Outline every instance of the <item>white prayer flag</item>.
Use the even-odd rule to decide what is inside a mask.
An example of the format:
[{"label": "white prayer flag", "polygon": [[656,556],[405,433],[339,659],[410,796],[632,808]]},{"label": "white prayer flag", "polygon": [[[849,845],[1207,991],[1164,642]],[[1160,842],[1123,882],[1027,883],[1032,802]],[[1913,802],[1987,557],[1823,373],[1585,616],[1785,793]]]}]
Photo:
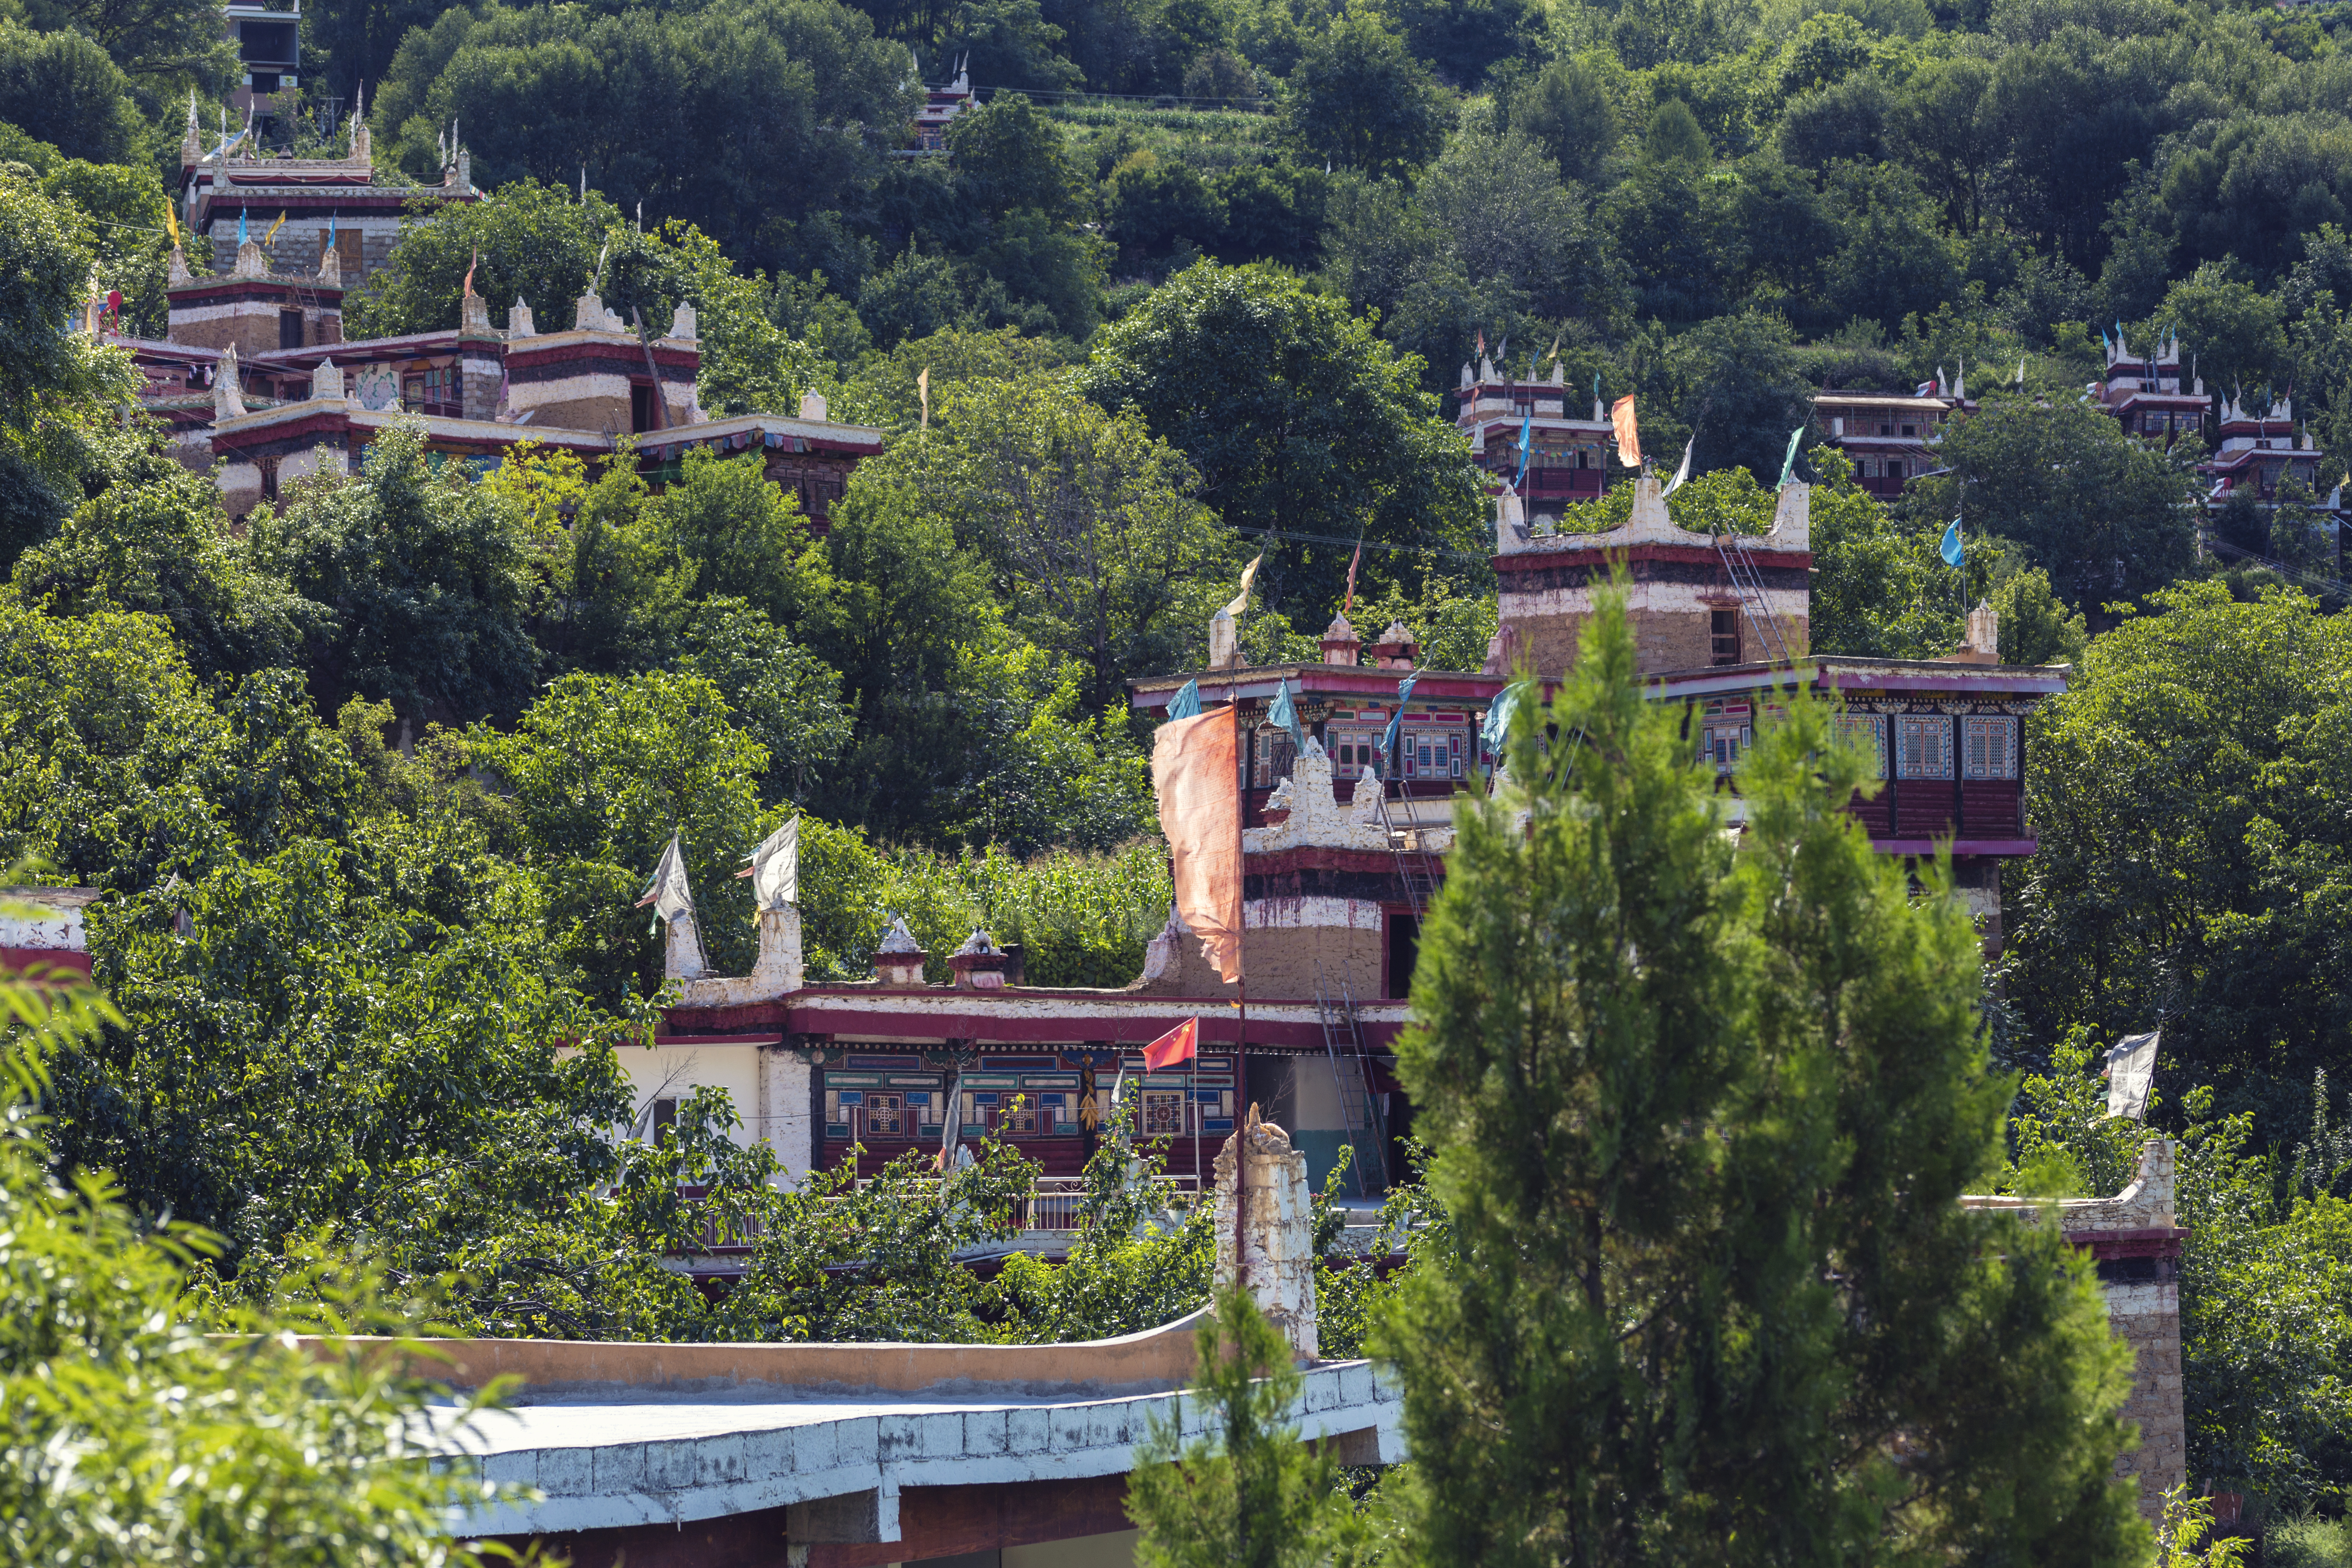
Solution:
[{"label": "white prayer flag", "polygon": [[650,885],[635,907],[655,906],[657,919],[655,930],[684,914],[691,915],[695,908],[685,868],[678,834],[675,832],[658,862]]},{"label": "white prayer flag", "polygon": [[1240,580],[1239,594],[1224,606],[1222,613],[1238,620],[1246,610],[1255,573],[1263,560],[1262,553],[1245,566]]},{"label": "white prayer flag", "polygon": [[2109,1051],[2107,1064],[2109,1082],[2107,1115],[2114,1117],[2143,1120],[2146,1111],[2160,1037],[2160,1030],[2124,1037]]},{"label": "white prayer flag", "polygon": [[747,857],[748,867],[736,874],[738,878],[751,878],[754,882],[755,907],[762,910],[779,909],[797,903],[798,826],[800,819],[796,816],[775,830]]}]

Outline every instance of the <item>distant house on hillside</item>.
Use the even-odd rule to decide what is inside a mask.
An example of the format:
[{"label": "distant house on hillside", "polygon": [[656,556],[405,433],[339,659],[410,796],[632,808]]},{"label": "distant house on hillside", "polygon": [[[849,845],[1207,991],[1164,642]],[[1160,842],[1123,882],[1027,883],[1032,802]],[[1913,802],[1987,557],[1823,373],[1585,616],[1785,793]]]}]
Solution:
[{"label": "distant house on hillside", "polygon": [[[343,298],[388,259],[403,205],[416,190],[375,183],[367,125],[353,114],[350,155],[341,160],[240,159],[230,143],[205,151],[191,110],[180,195],[187,240],[210,245],[216,270],[199,276],[175,247],[166,285],[170,321],[162,341],[113,336],[146,374],[141,405],[172,427],[179,458],[199,471],[214,468],[232,517],[277,501],[287,485],[308,473],[355,471],[366,447],[397,420],[421,420],[433,459],[491,469],[525,439],[601,466],[634,439],[634,458],[656,485],[673,476],[685,451],[762,452],[768,479],[796,494],[803,514],[822,531],[855,464],[882,449],[880,430],[830,421],[822,397],[805,396],[794,415],[706,416],[696,399],[700,349],[693,307],[681,303],[665,330],[622,322],[591,289],[572,303],[570,327],[541,332],[527,302],[514,304],[503,329],[492,326],[485,300],[467,292],[446,330],[354,342],[342,336]],[[476,201],[465,147],[453,146],[438,193],[450,201]]]}]

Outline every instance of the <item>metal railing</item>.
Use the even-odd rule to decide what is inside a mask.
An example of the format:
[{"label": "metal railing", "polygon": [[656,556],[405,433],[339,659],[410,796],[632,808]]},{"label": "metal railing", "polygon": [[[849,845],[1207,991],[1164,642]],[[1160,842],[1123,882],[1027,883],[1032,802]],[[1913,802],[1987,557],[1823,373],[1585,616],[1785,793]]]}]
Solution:
[{"label": "metal railing", "polygon": [[[1021,1203],[1020,1228],[1025,1232],[1074,1230],[1078,1228],[1086,1200],[1086,1182],[1083,1176],[1045,1176],[1037,1178]],[[1198,1176],[1187,1174],[1163,1174],[1151,1178],[1151,1184],[1161,1189],[1162,1206],[1178,1209],[1197,1199],[1202,1187]],[[874,1178],[859,1178],[855,1185],[861,1191],[871,1185]],[[936,1187],[938,1179],[929,1177],[922,1184]]]}]

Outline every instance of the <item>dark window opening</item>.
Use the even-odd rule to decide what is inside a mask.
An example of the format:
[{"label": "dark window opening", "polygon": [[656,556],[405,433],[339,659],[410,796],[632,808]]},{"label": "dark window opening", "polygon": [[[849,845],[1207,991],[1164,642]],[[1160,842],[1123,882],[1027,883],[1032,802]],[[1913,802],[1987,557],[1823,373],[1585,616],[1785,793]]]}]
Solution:
[{"label": "dark window opening", "polygon": [[285,22],[241,21],[236,25],[240,60],[249,65],[292,66],[299,62],[297,24],[290,18]]},{"label": "dark window opening", "polygon": [[1738,610],[1717,608],[1711,612],[1711,664],[1717,666],[1737,665],[1741,662],[1741,637]]},{"label": "dark window opening", "polygon": [[663,1142],[664,1134],[675,1129],[678,1101],[673,1098],[658,1098],[653,1100],[650,1129],[650,1141],[657,1144]]},{"label": "dark window opening", "polygon": [[280,311],[278,317],[278,347],[282,350],[302,348],[303,344],[303,317],[299,310]]},{"label": "dark window opening", "polygon": [[631,428],[633,433],[643,433],[653,429],[654,388],[647,384],[633,384],[631,387]]},{"label": "dark window opening", "polygon": [[1391,998],[1408,997],[1417,958],[1418,940],[1418,923],[1409,912],[1396,911],[1389,914],[1386,931],[1387,959],[1387,995]]}]

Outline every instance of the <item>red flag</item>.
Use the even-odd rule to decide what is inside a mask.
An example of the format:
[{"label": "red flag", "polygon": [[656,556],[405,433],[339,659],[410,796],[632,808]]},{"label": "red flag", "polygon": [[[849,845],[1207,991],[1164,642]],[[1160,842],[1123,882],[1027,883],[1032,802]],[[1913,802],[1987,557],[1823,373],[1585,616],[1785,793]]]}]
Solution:
[{"label": "red flag", "polygon": [[1144,1061],[1148,1070],[1158,1071],[1197,1058],[1198,1018],[1194,1016],[1144,1047]]},{"label": "red flag", "polygon": [[1348,573],[1345,602],[1342,613],[1343,617],[1351,611],[1353,595],[1358,569],[1360,563],[1362,547],[1360,541],[1356,547]]},{"label": "red flag", "polygon": [[1483,329],[1480,329],[1477,334],[1476,342],[1476,353],[1483,362],[1486,354],[1483,333]]}]

